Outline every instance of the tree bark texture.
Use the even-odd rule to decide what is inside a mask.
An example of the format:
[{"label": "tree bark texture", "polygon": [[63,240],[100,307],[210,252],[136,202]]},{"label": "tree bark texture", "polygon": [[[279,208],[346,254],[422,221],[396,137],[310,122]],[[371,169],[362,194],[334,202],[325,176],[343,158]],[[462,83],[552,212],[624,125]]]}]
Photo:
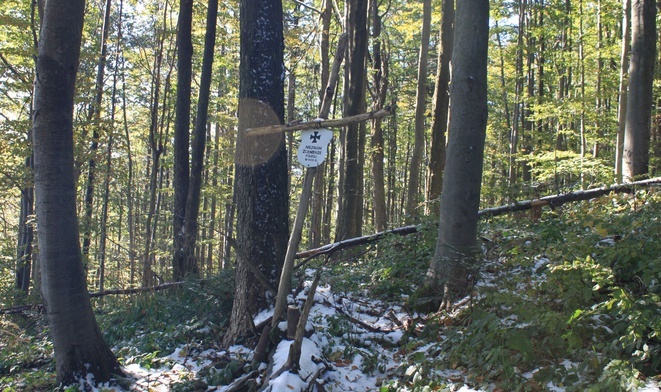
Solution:
[{"label": "tree bark texture", "polygon": [[[355,123],[347,126],[345,141],[343,148],[345,163],[343,169],[344,173],[341,202],[338,217],[336,240],[360,236],[362,231],[363,209],[363,169],[360,163],[362,159],[361,140],[360,130],[365,126],[361,123]],[[365,83],[366,73],[365,62],[367,50],[367,0],[350,0],[347,5],[347,26],[349,37],[349,44],[347,61],[348,71],[348,88],[345,117],[356,115],[364,112],[365,104]]]},{"label": "tree bark texture", "polygon": [[111,10],[111,0],[105,0],[104,16],[101,39],[101,47],[97,67],[97,72],[95,86],[95,99],[89,110],[88,118],[93,128],[92,143],[91,141],[87,181],[85,196],[85,208],[83,241],[82,250],[85,257],[89,257],[89,249],[91,244],[93,207],[95,189],[97,157],[100,134],[101,122],[101,108],[103,99],[107,52],[107,39],[109,32]]},{"label": "tree bark texture", "polygon": [[620,62],[620,74],[619,83],[618,106],[617,116],[618,122],[618,128],[616,137],[615,154],[615,178],[618,183],[622,181],[622,171],[624,138],[625,130],[627,107],[629,58],[630,52],[631,26],[631,0],[624,0],[623,4],[622,27],[622,44]]},{"label": "tree bark texture", "polygon": [[475,252],[477,233],[477,227],[487,116],[487,56],[489,23],[489,0],[462,0],[457,4],[455,37],[453,55],[453,72],[451,92],[451,111],[449,139],[441,200],[439,233],[434,255],[428,273],[428,284],[432,287],[438,287],[438,282],[444,285],[444,301],[449,304],[452,300],[466,291],[468,287],[467,280],[471,266],[475,263]]},{"label": "tree bark texture", "polygon": [[625,129],[623,155],[623,174],[624,180],[630,182],[648,173],[649,167],[649,155],[651,120],[653,97],[654,67],[656,59],[656,2],[652,0],[632,0],[632,14],[631,55],[629,71],[629,90],[627,98],[627,111]]},{"label": "tree bark texture", "polygon": [[[387,227],[388,218],[386,202],[384,172],[384,140],[382,123],[382,119],[375,119],[371,122],[372,126],[372,132],[370,141],[372,165],[374,220],[375,229],[377,232],[384,231]],[[373,84],[374,82],[373,110],[378,110],[384,107],[387,94],[388,86],[388,78],[389,56],[382,47],[382,40],[381,36],[382,26],[382,19],[379,13],[378,1],[372,1],[371,5],[373,52]]]},{"label": "tree bark texture", "polygon": [[423,22],[421,36],[421,43],[419,53],[417,83],[415,116],[414,125],[414,144],[411,159],[409,181],[407,191],[407,204],[406,208],[407,220],[410,222],[415,221],[420,214],[419,208],[420,202],[420,175],[423,157],[425,149],[425,117],[427,90],[427,66],[429,47],[429,43],[431,24],[431,0],[423,0]]},{"label": "tree bark texture", "polygon": [[92,310],[83,269],[76,204],[76,186],[74,174],[73,116],[74,92],[80,49],[84,9],[84,0],[49,0],[46,6],[38,53],[33,123],[36,206],[39,223],[39,254],[42,272],[42,290],[54,348],[58,384],[70,384],[89,373],[93,374],[97,382],[109,381],[113,373],[121,373],[118,362],[103,339]]},{"label": "tree bark texture", "polygon": [[191,34],[192,26],[193,0],[180,0],[177,39],[177,92],[175,108],[174,141],[173,151],[174,161],[173,181],[174,191],[173,234],[173,280],[179,280],[190,272],[185,263],[184,240],[185,236],[184,223],[186,212],[186,204],[189,187],[189,177],[190,173],[189,160],[190,126],[191,89],[192,69],[192,59],[193,51]]},{"label": "tree bark texture", "polygon": [[205,43],[197,113],[192,144],[192,153],[189,186],[185,210],[184,233],[184,270],[189,273],[195,274],[199,273],[198,263],[195,256],[196,240],[198,233],[198,220],[200,207],[204,156],[206,141],[208,111],[216,33],[216,25],[218,10],[218,0],[209,0],[207,12],[207,27],[205,35]]},{"label": "tree bark texture", "polygon": [[431,145],[427,183],[427,202],[435,206],[432,212],[436,213],[442,188],[442,175],[444,167],[447,129],[448,124],[449,104],[450,63],[452,56],[452,47],[454,36],[454,0],[443,0],[442,7],[442,16],[438,54],[438,64],[435,89],[433,99],[433,115],[431,129]]},{"label": "tree bark texture", "polygon": [[[26,294],[29,292],[31,277],[33,245],[34,230],[33,223],[30,221],[34,212],[34,189],[32,185],[29,185],[30,181],[26,180],[21,190],[20,211],[18,226],[17,251],[15,283],[15,287]],[[25,166],[26,172],[31,174],[33,170],[33,154],[31,153],[25,160]],[[30,141],[33,139],[29,136]]]},{"label": "tree bark texture", "polygon": [[[237,242],[241,252],[252,261],[275,286],[278,279],[287,248],[288,234],[287,154],[282,133],[255,137],[246,135],[246,129],[284,123],[284,51],[282,5],[281,0],[242,0],[240,4],[240,35],[239,132],[237,140],[235,197],[237,212]],[[252,325],[252,315],[267,304],[266,292],[256,280],[246,263],[239,260],[236,270],[234,302],[230,322],[230,328],[223,341],[228,344],[247,333]]]}]

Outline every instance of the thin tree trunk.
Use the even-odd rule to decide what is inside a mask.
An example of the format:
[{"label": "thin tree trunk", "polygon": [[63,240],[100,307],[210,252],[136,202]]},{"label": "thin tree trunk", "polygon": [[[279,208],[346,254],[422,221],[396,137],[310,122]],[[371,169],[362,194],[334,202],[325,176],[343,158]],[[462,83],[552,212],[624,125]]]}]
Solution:
[{"label": "thin tree trunk", "polygon": [[[363,208],[363,168],[360,164],[362,159],[361,140],[360,128],[365,124],[353,124],[346,127],[343,149],[344,167],[340,170],[343,175],[341,193],[342,197],[336,230],[336,240],[360,236],[362,232]],[[347,5],[347,26],[349,37],[349,44],[347,61],[348,73],[348,80],[345,117],[363,113],[365,108],[365,87],[366,75],[365,62],[367,51],[367,0],[350,0]]]},{"label": "thin tree trunk", "polygon": [[134,179],[134,171],[132,147],[128,123],[127,109],[126,88],[125,73],[122,71],[122,115],[125,134],[128,166],[128,176],[126,188],[127,212],[127,228],[129,236],[129,246],[128,253],[130,272],[130,277],[129,282],[132,287],[135,282],[136,260],[136,248],[135,233],[138,229],[138,223],[135,218],[134,209],[134,197],[133,193]]},{"label": "thin tree trunk", "polygon": [[[208,247],[206,256],[209,276],[213,274],[213,251],[215,243],[216,231],[217,209],[218,197],[217,193],[218,181],[218,177],[219,173],[218,168],[220,153],[220,149],[219,145],[220,139],[220,123],[216,122],[213,128],[213,162],[211,172],[211,183],[213,191],[211,195],[209,232],[210,242]],[[218,269],[222,268],[219,260]]]},{"label": "thin tree trunk", "polygon": [[[314,181],[314,185],[311,216],[310,246],[315,247],[320,245],[323,240],[323,231],[322,227],[324,220],[324,202],[326,178],[325,174],[327,165],[330,160],[327,160],[318,167]],[[327,85],[330,72],[330,26],[332,15],[332,0],[323,0],[322,13],[320,17],[321,23],[320,57],[321,57],[320,72],[320,85],[321,87],[319,91],[320,105],[326,93],[325,89]]]},{"label": "thin tree trunk", "polygon": [[626,121],[628,88],[629,57],[631,32],[631,0],[624,0],[623,6],[622,25],[622,43],[620,63],[620,73],[617,117],[618,121],[618,126],[616,138],[615,165],[615,179],[617,183],[622,182],[622,171],[623,155],[624,137]]},{"label": "thin tree trunk", "polygon": [[523,49],[525,25],[526,0],[519,0],[519,13],[516,63],[515,68],[515,104],[513,112],[513,117],[511,127],[509,151],[509,165],[508,178],[510,187],[514,185],[517,181],[517,165],[516,156],[518,152],[518,148],[521,120],[523,85]]},{"label": "thin tree trunk", "polygon": [[583,36],[583,0],[579,0],[579,59],[580,81],[580,122],[579,126],[580,134],[580,165],[579,172],[581,189],[585,190],[585,181],[584,164],[586,152],[587,139],[585,125],[586,108],[585,107],[585,58]]},{"label": "thin tree trunk", "polygon": [[[18,230],[17,251],[15,283],[16,288],[26,294],[28,294],[31,280],[32,254],[34,231],[32,222],[30,222],[34,213],[34,190],[33,186],[27,185],[21,188],[20,210]],[[27,136],[30,143],[30,154],[25,160],[24,167],[28,173],[32,173],[33,167],[32,138],[31,134]]]},{"label": "thin tree trunk", "polygon": [[[449,99],[450,65],[452,54],[452,45],[454,37],[454,0],[443,0],[442,7],[442,17],[440,35],[438,47],[438,64],[435,89],[433,99],[433,115],[431,129],[431,149],[428,170],[426,203],[434,207],[433,211],[436,213],[442,188],[442,179],[445,157],[446,139],[449,109]],[[508,109],[505,102],[506,118]],[[428,209],[428,213],[432,211]]]},{"label": "thin tree trunk", "polygon": [[431,0],[423,0],[423,22],[421,36],[421,42],[419,54],[417,84],[416,98],[414,138],[414,144],[410,167],[409,181],[407,191],[407,203],[406,207],[407,221],[410,222],[416,221],[420,214],[419,210],[420,198],[420,174],[423,156],[425,149],[425,118],[427,87],[427,66],[429,45],[431,18]]},{"label": "thin tree trunk", "polygon": [[107,40],[110,22],[111,9],[111,0],[106,0],[105,4],[103,25],[101,39],[101,47],[97,67],[97,73],[95,87],[95,101],[90,107],[88,115],[88,120],[92,121],[93,132],[90,153],[87,182],[85,196],[85,213],[83,223],[83,240],[82,251],[85,258],[88,258],[91,241],[94,190],[95,186],[95,175],[97,158],[96,156],[98,148],[100,135],[99,130],[101,126],[100,115],[103,96],[107,51]]},{"label": "thin tree trunk", "polygon": [[[218,0],[208,0],[207,22],[200,88],[197,110],[197,115],[192,146],[192,154],[189,186],[187,200],[185,208],[184,233],[184,267],[182,271],[192,274],[197,275],[199,271],[194,253],[198,231],[198,221],[202,183],[202,176],[206,138],[208,111],[216,33],[216,25],[218,10]],[[181,278],[175,275],[175,279]]]},{"label": "thin tree trunk", "polygon": [[[388,149],[387,164],[388,162],[387,173],[388,194],[387,205],[388,215],[390,218],[390,222],[399,222],[399,216],[396,212],[396,199],[397,195],[396,190],[396,173],[397,139],[398,126],[397,117],[397,112],[396,109],[390,119],[390,126],[388,127],[389,131],[387,137],[388,145]],[[396,101],[393,99],[391,103],[391,107],[396,108]]]},{"label": "thin tree trunk", "polygon": [[601,148],[600,144],[600,140],[603,134],[602,127],[602,118],[604,113],[603,90],[603,85],[602,78],[604,64],[602,50],[603,52],[603,36],[602,13],[602,4],[601,0],[598,0],[597,7],[597,58],[596,91],[596,110],[597,114],[595,123],[596,135],[593,147],[592,157],[595,159],[599,158]]},{"label": "thin tree trunk", "polygon": [[[381,119],[374,119],[372,122],[371,146],[372,176],[374,182],[373,187],[374,225],[377,232],[384,231],[387,227],[388,219],[386,205],[384,171],[384,139]],[[381,39],[382,21],[378,6],[378,1],[371,1],[373,51],[374,85],[373,110],[376,111],[383,108],[386,98],[388,87],[388,66],[389,58],[387,54],[383,51]]]},{"label": "thin tree trunk", "polygon": [[[34,226],[30,220],[33,219],[34,211],[34,185],[31,185],[32,181],[26,179],[21,190],[20,209],[18,227],[18,233],[16,255],[17,253],[16,264],[15,287],[25,294],[28,294],[32,276],[37,271],[31,267],[34,261],[33,254]],[[41,24],[43,17],[43,0],[31,2],[31,15],[30,26],[33,38],[34,50],[38,51],[38,37]],[[32,138],[32,133],[28,132],[27,138],[30,151],[29,155],[24,162],[24,166],[27,175],[33,176],[34,162],[34,156]],[[39,20],[38,27],[35,18],[37,13]],[[36,70],[36,55],[33,56]],[[34,102],[30,105],[32,111]],[[31,118],[35,114],[31,112],[30,114]]]},{"label": "thin tree trunk", "polygon": [[174,281],[180,281],[186,274],[196,271],[189,271],[187,267],[185,249],[186,238],[185,227],[186,208],[189,190],[190,174],[189,152],[190,134],[192,59],[193,52],[191,32],[192,28],[193,0],[179,0],[179,11],[177,37],[177,91],[175,107],[174,141],[173,150],[174,163],[173,176],[174,197],[173,218],[173,277]]},{"label": "thin tree trunk", "polygon": [[[142,286],[147,287],[153,285],[154,279],[152,268],[153,227],[152,226],[156,209],[158,174],[160,167],[160,157],[163,152],[164,147],[159,136],[159,107],[161,83],[161,74],[165,33],[162,32],[158,43],[158,47],[155,56],[153,69],[152,90],[152,100],[151,105],[149,137],[150,164],[147,169],[149,173],[149,185],[146,193],[149,195],[148,200],[145,227],[144,248],[142,272]],[[167,20],[168,8],[166,3],[164,8],[163,19],[163,30],[165,30]]]}]

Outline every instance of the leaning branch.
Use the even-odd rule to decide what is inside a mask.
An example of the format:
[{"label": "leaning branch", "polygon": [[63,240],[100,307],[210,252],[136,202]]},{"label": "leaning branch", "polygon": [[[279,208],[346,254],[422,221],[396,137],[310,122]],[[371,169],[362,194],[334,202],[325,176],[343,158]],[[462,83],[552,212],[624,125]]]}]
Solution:
[{"label": "leaning branch", "polygon": [[102,297],[109,295],[133,294],[142,292],[159,291],[176,287],[178,287],[184,284],[184,282],[172,282],[150,287],[145,287],[126,289],[122,289],[108,290],[97,292],[92,292],[89,294],[91,298]]},{"label": "leaning branch", "polygon": [[[115,289],[89,293],[90,298],[96,298],[111,295],[119,295],[134,294],[144,292],[155,292],[180,286],[184,284],[184,282],[171,282],[156,286],[125,289]],[[0,314],[17,314],[32,311],[41,312],[43,308],[43,304],[34,304],[32,305],[28,305],[16,306],[8,308],[0,309]]]},{"label": "leaning branch", "polygon": [[612,193],[632,193],[638,188],[661,184],[661,177],[657,177],[651,179],[625,184],[579,191],[558,195],[547,196],[537,199],[514,203],[503,206],[484,209],[478,212],[479,218],[502,215],[513,212],[528,210],[534,208],[540,208],[544,206],[555,208],[567,203],[571,202],[588,200],[606,195]]},{"label": "leaning branch", "polygon": [[389,235],[398,235],[403,236],[415,233],[419,231],[419,227],[414,225],[402,227],[393,229],[366,236],[347,239],[332,244],[328,244],[318,248],[312,249],[297,253],[296,258],[311,258],[323,255],[327,255],[329,256],[338,251],[355,246],[362,245],[378,241]]},{"label": "leaning branch", "polygon": [[377,111],[372,111],[339,119],[331,119],[327,120],[321,118],[305,122],[293,122],[282,125],[274,125],[256,128],[251,128],[246,130],[246,135],[251,136],[267,135],[270,134],[303,130],[327,128],[337,128],[347,126],[347,125],[385,117],[393,113],[390,107],[385,108]]},{"label": "leaning branch", "polygon": [[[480,218],[497,216],[513,212],[522,211],[547,206],[554,208],[570,202],[589,200],[612,193],[633,193],[636,189],[661,184],[661,176],[656,178],[630,183],[567,193],[514,203],[507,205],[479,210],[478,215]],[[403,236],[415,233],[421,230],[419,226],[412,225],[389,230],[366,236],[353,238],[330,244],[325,245],[321,247],[300,252],[296,256],[297,259],[306,259],[297,266],[297,269],[311,259],[323,255],[330,255],[338,251],[355,246],[363,245],[378,241],[389,235],[399,235]]]}]

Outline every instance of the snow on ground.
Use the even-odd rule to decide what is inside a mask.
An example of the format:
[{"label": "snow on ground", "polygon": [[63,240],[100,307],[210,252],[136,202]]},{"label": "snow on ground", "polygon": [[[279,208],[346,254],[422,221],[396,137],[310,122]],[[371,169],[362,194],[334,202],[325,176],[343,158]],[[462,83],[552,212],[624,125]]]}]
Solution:
[{"label": "snow on ground", "polygon": [[[400,307],[389,305],[379,301],[353,297],[347,294],[333,293],[330,286],[320,285],[317,289],[307,327],[308,335],[303,341],[300,368],[297,373],[281,370],[286,363],[292,341],[282,340],[270,359],[270,366],[262,365],[255,374],[259,373],[258,382],[265,386],[266,391],[302,392],[311,385],[323,386],[324,391],[332,392],[349,391],[363,392],[377,391],[387,382],[402,376],[411,378],[420,377],[417,366],[407,363],[406,358],[411,355],[418,355],[430,360],[441,354],[438,344],[427,344],[409,352],[400,344],[406,327],[419,317],[410,314]],[[119,392],[128,391],[163,392],[170,391],[176,384],[200,379],[198,372],[220,361],[227,363],[233,360],[249,362],[252,358],[252,350],[242,346],[233,346],[227,349],[218,348],[201,351],[192,345],[186,345],[178,348],[164,359],[163,366],[157,369],[147,369],[137,364],[126,365],[123,370],[132,381],[128,389],[106,385],[89,388],[93,380],[81,380],[81,387],[101,392]],[[450,390],[456,392],[484,392],[473,388],[465,383],[464,373],[458,370],[436,370],[434,376],[439,380],[444,380],[453,386]],[[229,390],[233,385],[210,385],[200,381],[194,390],[223,392]],[[301,306],[307,296],[304,291],[294,298],[290,296],[290,303]],[[650,382],[641,392],[651,392],[660,391],[657,382]],[[255,323],[266,320],[272,313],[272,309],[255,317]],[[551,391],[565,391],[563,387],[549,383],[546,387]],[[542,267],[548,261],[540,259],[536,268]],[[284,331],[286,327],[284,322],[278,326]],[[563,366],[573,366],[567,361]],[[310,390],[322,390],[319,386]]]}]

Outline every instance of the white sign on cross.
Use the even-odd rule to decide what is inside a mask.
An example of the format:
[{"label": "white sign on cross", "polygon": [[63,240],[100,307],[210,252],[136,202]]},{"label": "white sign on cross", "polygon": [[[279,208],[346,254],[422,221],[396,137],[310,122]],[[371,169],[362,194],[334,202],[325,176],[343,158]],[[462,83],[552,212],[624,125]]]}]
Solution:
[{"label": "white sign on cross", "polygon": [[316,167],[323,163],[327,154],[327,147],[333,136],[333,132],[328,129],[316,129],[314,130],[305,130],[301,132],[301,143],[298,149],[298,159],[301,164],[306,167]]}]

